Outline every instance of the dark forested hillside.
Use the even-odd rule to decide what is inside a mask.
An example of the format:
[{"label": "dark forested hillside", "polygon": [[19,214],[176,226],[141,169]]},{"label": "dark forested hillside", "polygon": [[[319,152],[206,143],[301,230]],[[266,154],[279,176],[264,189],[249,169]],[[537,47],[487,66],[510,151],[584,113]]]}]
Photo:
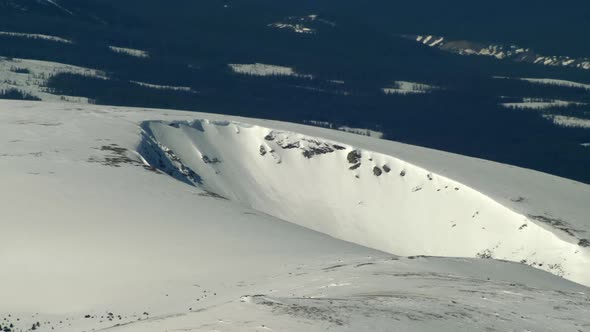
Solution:
[{"label": "dark forested hillside", "polygon": [[[556,126],[545,114],[590,119],[590,90],[493,77],[529,77],[562,79],[590,84],[590,70],[536,65],[476,56],[462,56],[427,47],[408,39],[404,35],[431,34],[481,42],[517,44],[551,55],[590,56],[590,45],[581,38],[590,28],[590,5],[582,3],[539,5],[539,1],[499,1],[488,3],[460,0],[445,2],[429,0],[402,2],[379,0],[370,3],[346,0],[290,1],[171,0],[166,2],[153,0],[60,0],[56,5],[42,1],[0,0],[0,31],[52,35],[73,41],[65,43],[0,34],[0,56],[52,61],[101,70],[108,76],[108,80],[65,73],[52,77],[47,84],[49,89],[57,94],[84,96],[103,104],[161,107],[269,118],[297,122],[318,121],[338,125],[382,131],[386,138],[527,167],[590,183],[590,149],[581,144],[590,142],[590,129]],[[300,76],[262,76],[236,74],[227,64],[262,63],[293,68]],[[524,99],[573,101],[569,107],[516,110],[503,107],[502,103]],[[418,82],[435,88],[427,93],[385,94],[382,90],[400,81]],[[110,46],[138,49],[148,53],[150,57],[136,57],[114,52]],[[314,33],[297,33],[291,28],[274,28],[271,23],[301,24]],[[188,87],[191,91],[154,89],[138,83]]]}]

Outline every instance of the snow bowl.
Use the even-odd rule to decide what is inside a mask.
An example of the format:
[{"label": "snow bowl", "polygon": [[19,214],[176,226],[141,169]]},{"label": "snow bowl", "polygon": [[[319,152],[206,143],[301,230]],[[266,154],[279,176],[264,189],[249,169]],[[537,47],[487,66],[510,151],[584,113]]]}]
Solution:
[{"label": "snow bowl", "polygon": [[554,221],[519,213],[473,188],[390,155],[370,151],[333,141],[292,132],[229,121],[196,120],[191,122],[173,122],[151,121],[143,123],[144,136],[138,151],[149,164],[186,183],[197,186],[211,193],[246,205],[265,213],[337,238],[398,255],[417,255],[490,258],[520,262],[586,285],[590,285],[590,253],[585,243],[554,228]]}]

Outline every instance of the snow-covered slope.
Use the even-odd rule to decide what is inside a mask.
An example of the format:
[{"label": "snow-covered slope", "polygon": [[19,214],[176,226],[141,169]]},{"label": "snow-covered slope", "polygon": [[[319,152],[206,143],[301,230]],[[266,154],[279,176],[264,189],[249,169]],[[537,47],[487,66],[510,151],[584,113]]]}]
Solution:
[{"label": "snow-covered slope", "polygon": [[330,27],[334,27],[337,25],[335,23],[327,20],[320,17],[316,14],[311,14],[304,16],[294,16],[288,17],[283,20],[279,22],[268,24],[268,27],[279,29],[292,31],[296,33],[303,34],[317,34],[319,29],[319,28]]},{"label": "snow-covered slope", "polygon": [[120,47],[114,46],[109,46],[109,49],[115,53],[122,54],[135,57],[142,58],[149,58],[149,53],[146,51],[137,49]]},{"label": "snow-covered slope", "polygon": [[562,86],[562,87],[577,88],[581,89],[590,90],[590,84],[585,84],[571,81],[555,79],[543,78],[518,78],[502,77],[498,76],[493,78],[502,79],[513,79],[525,81],[532,83],[543,85]]},{"label": "snow-covered slope", "polygon": [[422,94],[427,93],[433,90],[438,89],[438,87],[433,86],[422,83],[409,82],[405,81],[395,81],[393,86],[382,89],[383,93],[388,94],[399,94],[403,95],[414,94]]},{"label": "snow-covered slope", "polygon": [[257,76],[292,76],[297,77],[312,78],[311,75],[297,73],[293,68],[275,65],[266,64],[258,63],[252,64],[228,64],[232,71],[238,74],[241,74]]},{"label": "snow-covered slope", "polygon": [[[0,101],[0,163],[3,240],[0,244],[0,325],[14,324],[12,330],[67,331],[153,331],[196,330],[240,331],[361,330],[445,331],[502,330],[586,330],[590,325],[588,288],[522,264],[485,259],[417,257],[399,257],[327,236],[279,219],[284,218],[341,237],[376,248],[386,244],[406,255],[412,250],[462,256],[470,249],[501,239],[502,243],[492,254],[502,258],[516,242],[538,262],[549,264],[561,256],[565,277],[588,283],[587,248],[573,243],[587,231],[589,186],[535,172],[342,132],[285,123],[199,113],[51,103]],[[438,238],[453,238],[452,248],[445,248]],[[457,215],[455,228],[446,218]],[[411,245],[399,233],[420,243]],[[376,228],[391,236],[375,236]],[[386,210],[391,218],[379,217]]]},{"label": "snow-covered slope", "polygon": [[143,82],[135,81],[129,81],[132,83],[140,86],[158,90],[162,90],[181,91],[195,93],[195,91],[191,88],[190,87],[178,86],[160,85]]},{"label": "snow-covered slope", "polygon": [[561,55],[553,56],[542,55],[531,49],[515,45],[492,44],[463,40],[450,40],[442,36],[426,35],[406,35],[405,37],[413,40],[428,47],[437,48],[446,52],[469,56],[480,56],[493,57],[499,60],[507,59],[514,61],[554,67],[566,67],[586,70],[590,70],[590,58],[586,57],[581,58],[577,58]]},{"label": "snow-covered slope", "polygon": [[525,109],[540,110],[554,108],[573,106],[586,106],[586,103],[572,101],[558,100],[554,99],[534,98],[520,98],[520,100],[515,102],[510,102],[500,103],[503,107],[511,109]]},{"label": "snow-covered slope", "polygon": [[66,73],[103,79],[108,79],[105,73],[98,70],[86,68],[60,63],[27,59],[11,58],[0,57],[0,91],[14,89],[25,93],[45,101],[67,101],[79,103],[89,103],[89,99],[82,97],[60,95],[56,94],[47,87],[47,83],[50,78],[61,73]]},{"label": "snow-covered slope", "polygon": [[[152,165],[171,173],[188,171],[177,176],[231,200],[239,201],[255,209],[288,221],[349,241],[395,254],[497,258],[526,263],[579,282],[590,284],[590,251],[579,245],[586,243],[572,230],[566,229],[561,236],[555,234],[556,229],[547,229],[545,223],[558,223],[554,218],[511,210],[476,189],[405,160],[371,150],[359,149],[353,144],[327,140],[304,134],[237,122],[198,120],[190,123],[164,122],[147,123],[145,128],[151,140],[140,152]],[[585,197],[590,198],[586,190]]]},{"label": "snow-covered slope", "polygon": [[48,35],[40,34],[23,33],[13,32],[0,31],[0,36],[6,36],[10,37],[30,39],[41,40],[51,41],[61,43],[67,44],[71,44],[74,42],[71,40],[60,37]]},{"label": "snow-covered slope", "polygon": [[557,125],[565,127],[581,128],[590,129],[590,120],[588,119],[559,115],[554,115],[548,114],[544,116],[545,118],[552,121]]}]

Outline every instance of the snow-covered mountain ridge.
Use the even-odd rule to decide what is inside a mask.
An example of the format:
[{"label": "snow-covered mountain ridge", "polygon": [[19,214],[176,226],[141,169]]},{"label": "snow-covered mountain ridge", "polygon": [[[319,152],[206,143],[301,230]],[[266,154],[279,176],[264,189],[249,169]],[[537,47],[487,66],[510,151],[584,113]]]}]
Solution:
[{"label": "snow-covered mountain ridge", "polygon": [[526,48],[515,45],[489,44],[463,40],[449,40],[441,36],[427,35],[405,36],[427,46],[440,49],[444,51],[462,55],[468,55],[492,57],[501,60],[508,59],[517,62],[536,64],[545,66],[560,67],[567,67],[588,70],[590,69],[590,58],[586,57],[580,58],[576,58],[564,55],[554,55],[550,56],[540,54],[529,48]]},{"label": "snow-covered mountain ridge", "polygon": [[[285,218],[302,213],[308,216],[325,212],[332,200],[340,199],[340,207],[366,222],[371,210],[378,210],[388,189],[406,195],[385,203],[397,206],[395,232],[405,232],[402,202],[410,206],[418,197],[434,202],[435,193],[445,195],[448,203],[464,202],[467,210],[479,200],[485,203],[480,223],[496,208],[499,225],[513,226],[510,213],[561,218],[575,236],[584,235],[589,186],[527,170],[347,133],[293,124],[202,113],[51,103],[0,101],[0,156],[3,241],[0,245],[2,326],[13,324],[12,331],[51,331],[126,331],[201,330],[240,331],[273,330],[339,330],[470,331],[488,328],[546,331],[588,328],[589,289],[525,265],[489,259],[418,257],[399,257],[329,237],[262,212],[283,212]],[[561,249],[576,245],[571,236],[546,224],[546,232],[531,221],[525,229],[514,233],[540,237],[561,256]],[[351,218],[344,218],[339,225],[344,235],[354,235],[356,243],[376,238],[365,225],[350,225]],[[315,208],[309,200],[325,193],[336,177],[343,177],[332,197],[324,197],[325,206],[306,212],[295,211],[302,207]],[[569,269],[578,256],[566,257],[567,278],[587,276],[587,272]],[[466,222],[453,227],[445,221],[443,226],[432,222],[433,232],[469,228]],[[459,191],[435,192],[430,184],[458,185]],[[272,193],[262,192],[281,176],[284,184]],[[358,194],[368,194],[362,205],[346,206]],[[340,228],[323,223],[309,226],[332,232]],[[529,249],[538,244],[524,237],[517,238]],[[547,247],[534,256],[552,259]],[[424,182],[423,189],[412,192],[416,182]],[[440,213],[456,213],[441,204]],[[490,238],[509,234],[504,228]],[[245,186],[251,185],[248,196],[242,196]],[[432,206],[421,204],[417,209],[427,210]],[[503,212],[501,206],[508,206],[512,212]],[[588,253],[580,245],[581,257]],[[163,173],[171,170],[176,179]],[[470,241],[457,237],[455,243]],[[422,217],[429,211],[415,211]],[[432,229],[422,229],[425,237]]]},{"label": "snow-covered mountain ridge", "polygon": [[[390,155],[358,149],[354,146],[301,134],[241,123],[198,120],[186,123],[146,123],[145,128],[154,145],[140,148],[140,152],[151,165],[212,192],[271,215],[341,239],[399,255],[418,255],[496,258],[525,263],[585,284],[590,284],[587,273],[590,267],[589,241],[583,238],[585,232],[564,224],[557,218],[536,214],[517,213],[470,187]],[[156,144],[162,152],[151,153]],[[520,196],[514,200],[527,200]]]}]

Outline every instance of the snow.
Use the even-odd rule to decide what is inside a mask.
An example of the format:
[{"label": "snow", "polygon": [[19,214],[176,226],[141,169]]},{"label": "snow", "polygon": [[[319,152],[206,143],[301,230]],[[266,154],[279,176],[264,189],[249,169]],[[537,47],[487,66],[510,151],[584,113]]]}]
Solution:
[{"label": "snow", "polygon": [[46,0],[44,1],[69,14],[73,16],[74,14],[69,10],[65,8],[55,1],[53,0]]},{"label": "snow", "polygon": [[328,80],[328,82],[335,84],[340,84],[338,85],[345,84],[345,81],[341,80]]},{"label": "snow", "polygon": [[192,88],[188,87],[178,86],[160,85],[142,82],[136,81],[130,81],[131,83],[144,87],[160,90],[166,90],[179,91],[190,92],[195,93],[195,92]]},{"label": "snow", "polygon": [[142,58],[148,58],[150,54],[146,51],[137,49],[120,47],[113,46],[109,46],[109,49],[114,52],[119,54],[123,54],[135,57]]},{"label": "snow", "polygon": [[552,99],[526,98],[522,98],[522,102],[501,103],[502,106],[506,108],[517,109],[528,109],[539,110],[558,107],[579,106],[587,105],[585,103],[569,101],[557,100]]},{"label": "snow", "polygon": [[401,95],[414,94],[423,94],[438,88],[434,86],[421,83],[412,82],[404,81],[395,81],[393,87],[387,87],[382,89],[383,93],[388,94],[397,94]]},{"label": "snow", "polygon": [[554,124],[565,127],[581,128],[590,129],[590,119],[586,119],[560,115],[544,115],[545,118],[551,120]]},{"label": "snow", "polygon": [[355,128],[347,126],[334,126],[334,124],[329,122],[312,120],[306,120],[302,122],[305,124],[338,130],[359,135],[378,138],[383,138],[384,135],[383,132],[372,130],[365,128]]},{"label": "snow", "polygon": [[346,126],[341,126],[336,129],[343,131],[356,134],[361,135],[378,138],[381,138],[385,135],[381,132],[367,129],[363,128],[353,128]]},{"label": "snow", "polygon": [[312,28],[307,27],[301,24],[293,24],[277,22],[278,23],[273,23],[268,26],[271,27],[279,29],[286,29],[291,30],[294,32],[304,34],[313,34],[317,33],[317,30]]},{"label": "snow", "polygon": [[444,41],[444,37],[441,37],[439,38],[430,44],[429,46],[432,47],[436,46],[440,44]]},{"label": "snow", "polygon": [[67,44],[73,44],[73,41],[71,40],[55,36],[40,34],[23,33],[13,32],[0,31],[0,36],[4,36],[20,38],[35,39],[44,40],[62,43]]},{"label": "snow", "polygon": [[304,120],[303,123],[315,126],[323,127],[328,128],[333,128],[333,124],[330,122],[325,121],[309,120]]},{"label": "snow", "polygon": [[[4,58],[0,57],[0,86],[0,90],[4,90],[15,89],[39,98],[44,101],[67,101],[81,103],[89,103],[88,98],[70,96],[56,95],[46,87],[46,84],[51,77],[61,73],[67,73],[104,79],[108,79],[104,72],[92,69],[74,66],[60,63],[34,60],[14,58]],[[23,72],[16,72],[19,70]]]},{"label": "snow", "polygon": [[[531,258],[527,263],[559,264],[565,277],[588,285],[588,249],[573,242],[589,228],[587,221],[590,186],[528,170],[334,130],[263,120],[193,112],[54,103],[0,101],[0,157],[2,206],[0,255],[2,292],[1,315],[24,331],[39,320],[39,331],[82,331],[99,330],[156,332],[182,330],[259,331],[340,331],[468,331],[492,329],[525,331],[582,330],[590,324],[588,288],[526,265],[488,259],[431,257],[399,257],[315,232],[311,228],[375,248],[386,247],[405,255],[414,252],[469,256],[489,248],[495,258]],[[348,155],[353,149],[361,151],[361,166],[350,171]],[[560,221],[571,235],[539,220],[540,215]],[[373,167],[388,164],[390,172],[375,176]],[[201,177],[201,183],[191,180],[191,169]],[[316,151],[309,159],[302,153]]]},{"label": "snow", "polygon": [[[292,16],[288,17],[281,21],[269,24],[267,26],[272,28],[289,30],[296,33],[309,35],[318,33],[317,27],[319,23],[329,27],[334,27],[337,25],[335,23],[321,18],[316,14],[311,14],[306,16]],[[309,23],[313,23],[313,25],[309,25]]]},{"label": "snow", "polygon": [[494,57],[499,60],[510,59],[516,62],[521,62],[538,64],[546,66],[560,66],[584,69],[590,69],[590,58],[574,58],[567,56],[549,56],[537,54],[534,50],[515,45],[495,44],[489,44],[478,42],[463,40],[449,40],[441,36],[413,36],[404,35],[403,37],[414,40],[429,47],[435,47],[447,52],[463,55],[470,55]]},{"label": "snow", "polygon": [[540,78],[516,78],[518,79],[529,82],[538,84],[551,85],[569,87],[576,88],[580,88],[588,90],[590,90],[590,84],[584,84],[576,82],[565,80],[556,79]]},{"label": "snow", "polygon": [[[360,150],[340,142],[328,141],[292,132],[239,123],[199,120],[194,122],[169,124],[160,122],[150,123],[148,131],[165,151],[172,151],[183,163],[176,168],[187,168],[199,175],[199,184],[206,190],[245,204],[265,213],[344,240],[396,254],[462,257],[477,257],[486,256],[518,262],[524,261],[556,274],[581,282],[590,283],[584,269],[590,268],[590,255],[578,250],[577,239],[562,239],[541,225],[539,219],[513,211],[475,190],[455,181],[397,158],[369,150]],[[351,156],[354,152],[360,155],[351,162]],[[463,239],[460,246],[456,246],[456,238]]]},{"label": "snow", "polygon": [[235,73],[242,74],[252,75],[257,76],[290,76],[312,78],[312,75],[306,75],[297,73],[293,68],[289,67],[273,65],[258,63],[253,64],[229,64],[229,66]]},{"label": "snow", "polygon": [[575,59],[568,59],[570,60],[566,60],[562,62],[563,67],[564,66],[568,66],[574,63],[575,61]]}]

